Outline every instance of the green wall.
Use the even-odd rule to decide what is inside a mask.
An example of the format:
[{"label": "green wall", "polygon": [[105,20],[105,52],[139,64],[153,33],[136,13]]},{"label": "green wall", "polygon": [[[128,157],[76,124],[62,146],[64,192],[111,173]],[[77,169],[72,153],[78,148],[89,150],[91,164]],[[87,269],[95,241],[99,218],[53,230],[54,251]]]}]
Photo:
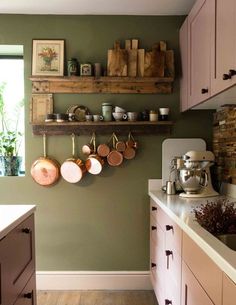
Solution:
[{"label": "green wall", "polygon": [[[184,19],[184,16],[166,17],[102,16],[48,16],[0,15],[0,44],[24,44],[25,72],[26,119],[26,177],[8,177],[0,179],[0,204],[24,203],[23,204],[37,204],[36,221],[36,236],[37,270],[147,270],[149,266],[149,199],[147,193],[148,178],[161,178],[161,151],[162,143],[165,137],[161,135],[150,135],[137,137],[140,146],[136,159],[127,162],[119,168],[105,168],[101,175],[97,176],[87,175],[78,185],[71,185],[62,180],[56,185],[47,189],[35,184],[31,178],[29,171],[31,164],[38,156],[42,155],[42,137],[32,136],[31,127],[28,122],[31,85],[29,78],[31,71],[31,51],[32,39],[63,38],[66,42],[66,58],[77,57],[80,62],[101,62],[105,65],[107,49],[112,47],[115,39],[139,38],[142,47],[149,48],[154,43],[160,40],[166,40],[169,48],[175,50],[177,74],[179,74],[178,30]],[[86,105],[90,110],[95,112],[100,111],[102,102],[107,101],[130,110],[155,109],[162,106],[169,106],[171,110],[171,118],[176,122],[170,137],[203,137],[209,144],[211,140],[211,111],[191,111],[180,115],[179,108],[179,84],[177,75],[173,94],[167,95],[126,95],[99,94],[55,95],[55,111],[66,111],[69,105],[76,104]],[[49,137],[48,149],[50,154],[61,162],[71,155],[71,141],[69,136]],[[77,138],[77,146],[78,150],[89,140],[89,136],[82,136]],[[108,137],[99,137],[99,141],[104,141]]]}]

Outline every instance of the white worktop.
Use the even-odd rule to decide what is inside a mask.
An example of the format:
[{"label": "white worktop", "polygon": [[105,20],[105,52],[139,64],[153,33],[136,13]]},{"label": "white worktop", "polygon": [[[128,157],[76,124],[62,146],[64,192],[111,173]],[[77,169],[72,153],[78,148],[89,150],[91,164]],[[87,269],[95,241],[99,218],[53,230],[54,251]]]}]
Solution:
[{"label": "white worktop", "polygon": [[0,239],[1,239],[5,236],[14,228],[27,218],[35,211],[36,207],[35,205],[0,205]]},{"label": "white worktop", "polygon": [[[211,234],[200,226],[196,220],[194,220],[194,216],[193,209],[203,203],[205,203],[208,201],[212,201],[218,197],[191,199],[182,198],[177,195],[167,195],[161,191],[150,190],[149,195],[180,227],[185,233],[189,235],[208,256],[236,283],[236,251],[233,250],[224,245],[224,244]],[[227,198],[231,201],[236,201],[233,199]]]}]

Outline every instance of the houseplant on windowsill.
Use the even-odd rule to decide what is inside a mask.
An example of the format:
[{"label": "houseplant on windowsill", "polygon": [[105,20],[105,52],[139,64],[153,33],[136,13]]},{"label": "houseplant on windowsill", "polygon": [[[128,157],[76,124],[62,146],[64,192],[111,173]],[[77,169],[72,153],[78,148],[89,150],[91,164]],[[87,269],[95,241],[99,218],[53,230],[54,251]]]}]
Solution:
[{"label": "houseplant on windowsill", "polygon": [[0,166],[1,172],[3,176],[18,176],[22,161],[22,157],[18,155],[19,149],[21,143],[22,137],[22,133],[18,131],[18,125],[20,113],[20,109],[22,106],[22,102],[19,103],[16,110],[16,121],[14,125],[16,126],[12,127],[12,123],[8,116],[7,112],[5,109],[3,94],[5,86],[5,82],[0,85],[0,122],[1,126],[0,137]]}]

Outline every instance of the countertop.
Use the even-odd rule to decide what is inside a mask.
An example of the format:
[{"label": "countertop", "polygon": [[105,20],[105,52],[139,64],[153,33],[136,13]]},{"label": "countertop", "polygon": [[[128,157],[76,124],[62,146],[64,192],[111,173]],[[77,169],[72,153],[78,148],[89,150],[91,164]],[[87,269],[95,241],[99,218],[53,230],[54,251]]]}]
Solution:
[{"label": "countertop", "polygon": [[[194,220],[194,216],[193,209],[203,203],[207,203],[207,201],[212,201],[221,197],[218,197],[191,199],[182,198],[177,195],[167,195],[161,191],[154,191],[150,190],[149,195],[169,216],[172,219],[181,227],[183,231],[191,237],[197,244],[219,267],[223,271],[236,283],[236,251],[231,249],[226,246],[214,236],[200,226],[196,220]],[[229,201],[234,201],[236,200],[228,197]]]},{"label": "countertop", "polygon": [[5,236],[14,228],[27,218],[35,211],[36,207],[35,205],[0,205],[0,239],[1,239]]}]

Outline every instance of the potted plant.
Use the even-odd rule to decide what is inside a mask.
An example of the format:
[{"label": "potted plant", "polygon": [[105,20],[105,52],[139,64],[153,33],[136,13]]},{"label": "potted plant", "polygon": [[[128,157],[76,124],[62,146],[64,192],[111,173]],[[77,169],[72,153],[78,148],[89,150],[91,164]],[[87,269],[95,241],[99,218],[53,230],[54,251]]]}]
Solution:
[{"label": "potted plant", "polygon": [[14,126],[12,126],[12,120],[10,120],[7,111],[5,110],[5,106],[4,99],[3,95],[6,83],[2,83],[0,86],[0,125],[1,123],[0,132],[0,165],[1,171],[3,176],[18,176],[20,168],[22,161],[22,157],[18,155],[19,150],[22,138],[22,133],[18,131],[18,126],[20,114],[20,110],[22,106],[22,101],[17,105],[16,114],[16,121],[14,122]]}]

